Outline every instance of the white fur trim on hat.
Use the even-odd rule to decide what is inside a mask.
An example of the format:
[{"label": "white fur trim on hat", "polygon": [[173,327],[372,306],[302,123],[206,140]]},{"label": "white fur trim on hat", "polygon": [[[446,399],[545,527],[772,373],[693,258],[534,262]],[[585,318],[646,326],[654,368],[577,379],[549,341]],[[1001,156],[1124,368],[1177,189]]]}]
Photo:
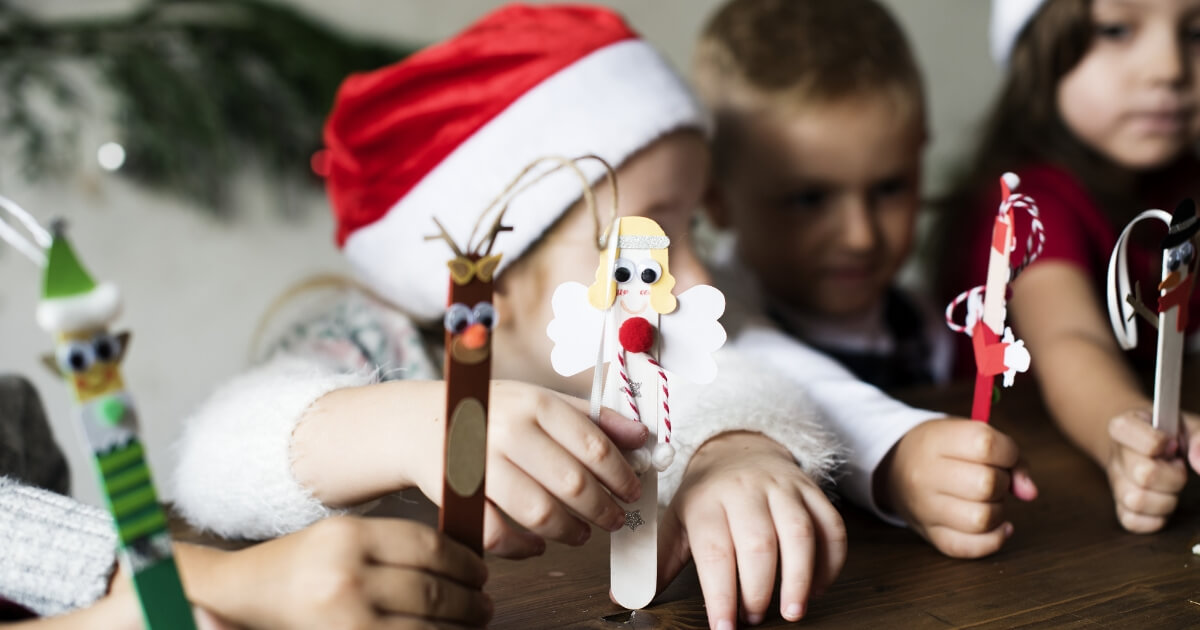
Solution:
[{"label": "white fur trim on hat", "polygon": [[[388,211],[385,217],[352,233],[343,251],[364,282],[412,315],[425,321],[440,317],[445,306],[450,250],[443,241],[424,241],[425,236],[438,232],[432,219],[436,217],[460,246],[467,247],[466,241],[481,212],[529,162],[544,156],[576,157],[587,154],[599,155],[615,167],[660,137],[680,128],[704,128],[704,116],[692,93],[662,57],[648,44],[640,40],[624,40],[593,52],[536,85],[461,144]],[[515,230],[499,234],[493,252],[504,253],[500,271],[520,257],[582,193],[579,180],[567,172],[549,176],[514,200],[504,222]],[[592,160],[579,165],[594,182],[604,173],[601,167]]]},{"label": "white fur trim on hat", "polygon": [[1025,27],[1044,3],[1044,0],[993,0],[990,24],[990,50],[993,60],[1002,67],[1006,66],[1016,41]]},{"label": "white fur trim on hat", "polygon": [[37,305],[36,318],[39,326],[48,332],[57,332],[83,330],[105,325],[115,319],[120,310],[120,296],[116,285],[102,282],[89,292],[73,296],[44,299]]}]

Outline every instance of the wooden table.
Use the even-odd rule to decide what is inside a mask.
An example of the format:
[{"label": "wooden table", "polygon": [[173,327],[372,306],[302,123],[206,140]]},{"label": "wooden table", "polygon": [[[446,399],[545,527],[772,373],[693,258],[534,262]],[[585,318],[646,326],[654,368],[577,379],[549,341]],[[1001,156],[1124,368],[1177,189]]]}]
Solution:
[{"label": "wooden table", "polygon": [[[984,559],[968,561],[945,558],[910,531],[886,525],[867,513],[848,507],[843,510],[850,540],[847,564],[836,582],[824,595],[812,601],[803,625],[812,628],[1013,628],[1200,628],[1200,558],[1190,552],[1200,540],[1200,485],[1192,477],[1177,512],[1164,530],[1152,535],[1129,535],[1118,524],[1103,471],[1066,443],[1051,422],[1030,378],[1007,392],[992,414],[995,426],[1013,436],[1021,446],[1041,493],[1033,504],[1009,501],[1016,533],[999,553]],[[487,589],[498,603],[492,629],[590,628],[708,628],[695,570],[690,567],[646,610],[630,614],[608,600],[608,537],[599,533],[581,549],[551,544],[543,557],[518,562],[492,558],[489,562],[492,573]],[[902,397],[914,404],[966,414],[972,392],[967,385]],[[761,628],[788,626],[779,616],[777,599]],[[1195,388],[1184,396],[1194,403],[1200,395]]]}]

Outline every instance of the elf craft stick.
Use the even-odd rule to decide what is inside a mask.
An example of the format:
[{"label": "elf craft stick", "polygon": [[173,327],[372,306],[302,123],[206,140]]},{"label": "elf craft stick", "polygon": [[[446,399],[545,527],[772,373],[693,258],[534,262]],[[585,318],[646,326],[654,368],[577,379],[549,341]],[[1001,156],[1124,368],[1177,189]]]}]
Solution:
[{"label": "elf craft stick", "polygon": [[[138,434],[138,420],[133,401],[124,384],[119,366],[129,348],[130,333],[110,333],[108,327],[120,311],[120,293],[114,284],[96,282],[79,261],[65,235],[64,223],[57,222],[48,233],[14,203],[0,196],[0,205],[21,221],[37,243],[20,249],[43,269],[43,296],[36,309],[37,324],[55,337],[55,354],[44,357],[45,363],[65,380],[73,396],[80,428],[90,448],[103,495],[117,530],[121,564],[131,576],[147,628],[154,630],[190,630],[196,626],[175,565],[165,513],[160,506]],[[23,239],[12,227],[1,221],[0,237],[12,244]],[[30,252],[40,247],[46,250],[39,256]]]},{"label": "elf craft stick", "polygon": [[[1013,173],[1005,173],[1000,180],[1002,199],[993,226],[986,283],[959,294],[947,307],[945,316],[949,329],[971,336],[977,370],[971,417],[982,422],[989,422],[995,375],[1003,375],[1003,386],[1011,387],[1017,372],[1025,372],[1031,362],[1023,341],[1015,339],[1010,328],[1006,326],[1006,295],[1009,285],[1019,273],[1040,255],[1044,245],[1044,232],[1035,201],[1028,196],[1015,193],[1020,179]],[[1011,255],[1016,246],[1015,221],[1017,209],[1024,210],[1030,217],[1030,231],[1024,260],[1015,269],[1011,264]],[[955,310],[963,302],[967,302],[967,317],[964,325],[956,324],[953,315]]]},{"label": "elf craft stick", "polygon": [[553,368],[566,377],[593,368],[598,376],[608,363],[608,374],[602,395],[604,404],[645,425],[649,431],[647,447],[627,455],[642,485],[640,500],[624,505],[627,525],[611,535],[611,591],[616,602],[630,609],[644,608],[654,598],[657,582],[657,546],[658,472],[668,469],[673,460],[672,431],[678,420],[671,413],[671,380],[678,375],[700,384],[711,382],[718,372],[712,354],[723,345],[727,335],[718,320],[725,308],[724,296],[712,286],[698,285],[676,297],[672,292],[675,282],[669,271],[668,256],[669,239],[657,223],[645,217],[621,217],[614,220],[606,238],[593,284],[589,287],[573,281],[558,286],[552,302],[555,317],[546,330],[555,344],[551,357]]},{"label": "elf craft stick", "polygon": [[[1153,426],[1171,438],[1179,433],[1182,359],[1189,314],[1188,308],[1197,272],[1196,250],[1200,224],[1193,200],[1186,199],[1179,203],[1172,215],[1157,209],[1144,211],[1127,225],[1119,237],[1111,256],[1108,271],[1107,294],[1110,321],[1119,344],[1126,351],[1138,345],[1136,315],[1140,315],[1158,331],[1153,410]],[[1168,225],[1168,233],[1162,242],[1163,258],[1157,310],[1151,310],[1141,301],[1138,283],[1130,290],[1126,256],[1129,235],[1136,224],[1147,219],[1156,219]]]}]

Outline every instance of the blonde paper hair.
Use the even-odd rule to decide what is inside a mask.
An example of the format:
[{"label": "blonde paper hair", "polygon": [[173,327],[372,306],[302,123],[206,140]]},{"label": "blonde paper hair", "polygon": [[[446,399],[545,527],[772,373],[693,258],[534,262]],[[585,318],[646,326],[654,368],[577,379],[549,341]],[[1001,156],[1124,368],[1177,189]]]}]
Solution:
[{"label": "blonde paper hair", "polygon": [[[669,314],[677,308],[677,301],[672,292],[676,281],[669,271],[668,260],[668,250],[664,248],[648,249],[651,258],[661,266],[661,277],[650,287],[650,307],[659,314]],[[588,289],[589,303],[598,310],[606,310],[612,306],[616,296],[616,283],[612,276],[612,270],[607,251],[602,251],[599,256],[599,262],[594,283]],[[618,224],[618,233],[615,237],[632,235],[645,236],[666,236],[661,227],[652,218],[636,217],[621,217]],[[617,247],[615,256],[620,258],[620,249]]]}]

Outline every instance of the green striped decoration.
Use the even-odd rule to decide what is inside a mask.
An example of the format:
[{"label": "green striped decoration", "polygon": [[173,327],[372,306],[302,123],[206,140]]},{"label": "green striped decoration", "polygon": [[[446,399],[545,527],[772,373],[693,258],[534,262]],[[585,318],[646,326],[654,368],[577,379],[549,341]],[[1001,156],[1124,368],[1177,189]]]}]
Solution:
[{"label": "green striped decoration", "polygon": [[139,539],[166,532],[167,526],[166,518],[158,502],[157,497],[144,456],[144,450],[139,441],[135,439],[126,445],[96,456],[101,481],[109,509],[115,520],[118,534],[122,544],[126,546]]}]

